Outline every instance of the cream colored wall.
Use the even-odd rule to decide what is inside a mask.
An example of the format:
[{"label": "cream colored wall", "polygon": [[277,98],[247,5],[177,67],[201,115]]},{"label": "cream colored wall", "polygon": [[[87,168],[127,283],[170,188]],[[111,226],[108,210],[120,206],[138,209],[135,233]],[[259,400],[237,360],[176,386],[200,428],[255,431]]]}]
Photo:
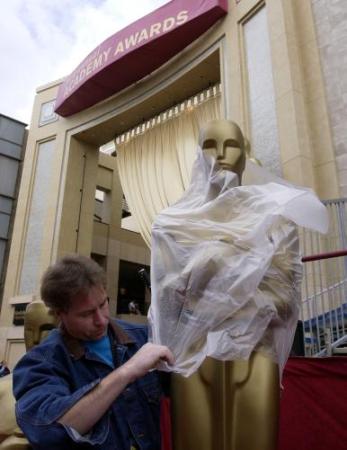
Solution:
[{"label": "cream colored wall", "polygon": [[52,258],[52,243],[54,239],[54,233],[58,196],[59,192],[57,188],[60,183],[63,152],[63,135],[59,133],[55,122],[39,129],[38,124],[41,104],[55,98],[57,88],[54,86],[43,89],[35,99],[23,166],[22,176],[13,231],[13,239],[10,250],[7,274],[5,283],[3,300],[0,317],[0,359],[5,358],[13,366],[20,353],[24,353],[24,340],[23,327],[16,327],[12,326],[14,303],[25,303],[31,301],[37,294],[37,290],[30,295],[19,296],[19,288],[25,244],[25,240],[28,224],[28,219],[33,189],[35,172],[39,145],[47,140],[56,139],[56,148],[54,160],[54,165],[57,169],[51,180],[48,195],[47,209],[44,215],[44,234],[42,242],[42,248],[37,249],[41,268],[47,267]]},{"label": "cream colored wall", "polygon": [[98,161],[98,148],[87,144],[78,140],[72,136],[70,142],[66,175],[65,192],[63,199],[62,211],[60,219],[60,228],[58,248],[58,256],[61,257],[65,254],[74,252],[86,255],[90,255],[91,251],[91,239],[93,227],[94,215],[94,203]]},{"label": "cream colored wall", "polygon": [[296,0],[267,0],[266,2],[249,0],[243,0],[237,5],[231,2],[232,9],[230,14],[234,14],[234,19],[227,31],[226,47],[232,57],[226,64],[227,76],[231,92],[226,115],[240,123],[246,135],[250,138],[250,132],[247,77],[242,25],[262,6],[266,6],[271,48],[277,118],[282,166],[284,177],[291,182],[313,188],[322,199],[335,198],[339,196],[339,189],[336,179],[336,165],[322,77],[322,73],[310,1]]},{"label": "cream colored wall", "polygon": [[[282,149],[284,172],[287,178],[296,181],[295,174],[300,174],[300,183],[314,188],[322,199],[335,198],[339,196],[339,190],[336,174],[336,164],[330,126],[318,49],[310,1],[287,0],[280,2],[271,0],[270,4],[279,9],[283,19],[282,31],[272,32],[272,40],[277,63],[274,73],[277,78],[277,86],[281,86],[278,115],[282,130]],[[276,14],[272,23],[276,24]],[[280,64],[280,58],[284,63]]]},{"label": "cream colored wall", "polygon": [[[155,110],[172,106],[172,93],[177,91],[177,85],[187,95],[193,94],[195,83],[209,85],[209,79],[200,80],[196,75],[189,77],[190,71],[216,50],[220,52],[223,110],[226,117],[238,122],[248,137],[250,128],[248,106],[247,74],[245,68],[242,24],[264,3],[253,0],[242,0],[238,4],[233,0],[229,0],[229,15],[156,72],[114,96],[82,112],[42,127],[38,126],[41,104],[56,98],[59,82],[39,88],[34,104],[15,222],[0,320],[0,358],[4,355],[7,337],[15,331],[19,343],[23,334],[21,327],[12,327],[13,308],[10,303],[17,297],[35,169],[36,154],[39,143],[52,138],[56,139],[54,162],[55,171],[49,189],[42,248],[38,249],[40,261],[40,273],[61,254],[77,250],[88,255],[93,250],[107,253],[107,271],[112,296],[116,297],[119,259],[125,259],[148,264],[149,255],[139,238],[119,228],[120,209],[114,209],[107,232],[109,238],[105,246],[105,227],[93,224],[95,186],[101,182],[98,176],[97,148],[141,121],[144,115],[148,118]],[[327,108],[310,2],[299,0],[266,0],[268,18],[281,156],[284,176],[292,182],[313,187],[322,198],[339,197],[334,152]],[[106,182],[112,185],[112,201],[116,204],[119,200],[119,179],[114,175]],[[87,168],[83,176],[84,159]]]}]

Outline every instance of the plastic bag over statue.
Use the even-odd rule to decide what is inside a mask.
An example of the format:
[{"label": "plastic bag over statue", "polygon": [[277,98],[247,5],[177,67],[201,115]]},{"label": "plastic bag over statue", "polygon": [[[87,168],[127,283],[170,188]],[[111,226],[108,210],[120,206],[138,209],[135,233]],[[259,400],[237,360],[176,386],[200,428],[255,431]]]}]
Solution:
[{"label": "plastic bag over statue", "polygon": [[153,224],[152,231],[151,276],[152,298],[149,313],[151,342],[169,346],[175,357],[175,366],[169,368],[163,363],[163,370],[173,370],[187,377],[197,370],[207,355],[222,360],[248,359],[253,350],[263,351],[277,362],[281,373],[289,354],[298,318],[302,269],[296,225],[326,233],[328,225],[326,209],[310,190],[292,186],[284,182],[266,182],[270,177],[265,170],[248,161],[246,170],[253,179],[251,185],[239,186],[238,176],[234,173],[220,168],[213,157],[199,148],[193,168],[190,186],[180,200],[160,213]]}]

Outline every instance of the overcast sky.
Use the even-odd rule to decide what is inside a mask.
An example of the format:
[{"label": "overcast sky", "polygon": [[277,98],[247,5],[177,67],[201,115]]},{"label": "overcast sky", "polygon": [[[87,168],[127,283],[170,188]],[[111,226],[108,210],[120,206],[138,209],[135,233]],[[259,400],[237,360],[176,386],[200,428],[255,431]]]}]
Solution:
[{"label": "overcast sky", "polygon": [[0,113],[4,114],[29,124],[35,91],[37,87],[68,75],[95,47],[108,37],[132,22],[169,1],[167,0],[2,0],[1,5],[0,28],[1,81],[0,86]]}]

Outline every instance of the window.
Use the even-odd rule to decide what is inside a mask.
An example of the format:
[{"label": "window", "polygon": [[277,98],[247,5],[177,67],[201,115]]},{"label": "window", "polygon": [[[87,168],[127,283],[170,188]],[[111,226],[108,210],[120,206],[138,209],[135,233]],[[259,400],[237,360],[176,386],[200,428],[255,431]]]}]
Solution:
[{"label": "window", "polygon": [[103,223],[109,224],[110,222],[111,205],[110,204],[111,200],[111,196],[109,192],[98,187],[95,192],[95,201],[94,220]]},{"label": "window", "polygon": [[54,122],[58,120],[58,115],[54,112],[55,104],[55,100],[49,102],[41,104],[41,109],[39,122],[39,126],[43,126],[50,123]]}]

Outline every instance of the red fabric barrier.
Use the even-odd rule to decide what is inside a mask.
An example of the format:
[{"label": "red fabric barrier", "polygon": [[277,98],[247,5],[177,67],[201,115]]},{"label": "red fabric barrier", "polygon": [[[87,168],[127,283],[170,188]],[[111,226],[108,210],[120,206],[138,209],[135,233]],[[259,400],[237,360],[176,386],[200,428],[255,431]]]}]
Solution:
[{"label": "red fabric barrier", "polygon": [[170,399],[167,397],[163,397],[161,401],[161,411],[160,424],[162,441],[161,444],[161,450],[172,450],[172,445],[171,424],[170,403]]},{"label": "red fabric barrier", "polygon": [[347,357],[311,358],[296,357],[289,359],[285,368],[283,380],[284,389],[281,396],[280,425],[278,450],[347,450]]}]

